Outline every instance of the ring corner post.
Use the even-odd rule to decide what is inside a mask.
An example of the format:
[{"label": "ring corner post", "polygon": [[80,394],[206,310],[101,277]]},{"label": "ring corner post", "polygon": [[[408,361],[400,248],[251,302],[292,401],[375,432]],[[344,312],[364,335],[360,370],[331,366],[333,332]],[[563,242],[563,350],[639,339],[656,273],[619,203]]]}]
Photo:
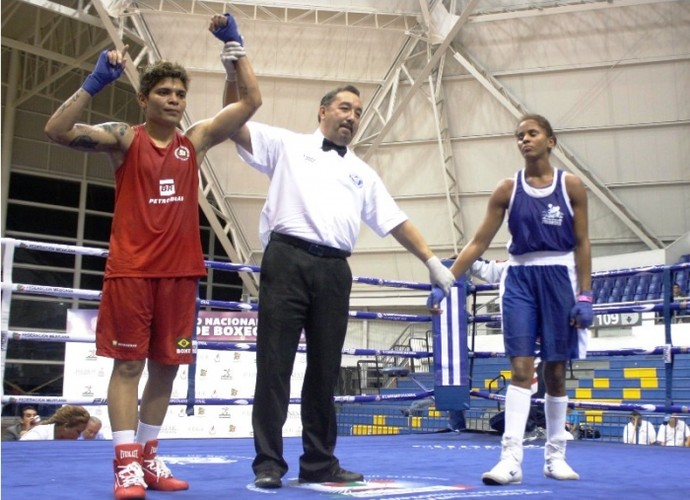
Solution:
[{"label": "ring corner post", "polygon": [[434,364],[435,376],[434,390],[436,407],[441,410],[467,410],[470,406],[469,375],[469,360],[467,342],[468,315],[465,309],[467,294],[466,280],[463,276],[457,281],[450,294],[441,304],[443,311],[441,315],[434,316],[432,320]]}]

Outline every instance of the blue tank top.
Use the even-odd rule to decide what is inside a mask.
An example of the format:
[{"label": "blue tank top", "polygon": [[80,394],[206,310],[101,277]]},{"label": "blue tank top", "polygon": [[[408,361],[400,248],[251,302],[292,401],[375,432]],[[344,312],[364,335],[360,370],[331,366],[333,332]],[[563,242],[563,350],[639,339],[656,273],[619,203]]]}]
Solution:
[{"label": "blue tank top", "polygon": [[565,252],[575,250],[575,237],[573,223],[573,212],[565,187],[565,173],[559,169],[554,169],[554,175],[552,184],[543,188],[535,188],[529,185],[524,179],[524,170],[518,171],[515,176],[514,188],[508,209],[508,226],[511,237],[508,250],[511,255],[521,255],[532,252],[545,251]]}]

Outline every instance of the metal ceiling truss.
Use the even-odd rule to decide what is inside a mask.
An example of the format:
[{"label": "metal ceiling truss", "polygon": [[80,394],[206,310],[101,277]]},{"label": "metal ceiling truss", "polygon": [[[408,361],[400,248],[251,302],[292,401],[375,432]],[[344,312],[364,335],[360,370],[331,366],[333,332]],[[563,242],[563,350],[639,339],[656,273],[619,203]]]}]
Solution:
[{"label": "metal ceiling truss", "polygon": [[[439,151],[439,165],[443,172],[449,229],[453,237],[453,252],[457,253],[464,242],[464,232],[460,209],[459,190],[455,174],[456,170],[451,144],[442,80],[446,52],[452,41],[466,23],[479,0],[471,0],[441,42],[437,44],[431,40],[430,31],[431,18],[430,11],[437,2],[436,0],[420,0],[424,23],[408,33],[408,37],[395,60],[375,94],[365,112],[358,132],[353,141],[353,146],[365,161],[374,154],[407,105],[419,90],[428,88],[428,99],[432,108],[436,130],[436,140]],[[426,59],[421,65],[418,61],[422,56]]]},{"label": "metal ceiling truss", "polygon": [[[42,11],[60,15],[65,26],[74,23],[74,28],[87,38],[92,35],[83,31],[94,28],[93,43],[87,47],[71,46],[71,39],[64,36],[56,42],[53,34],[62,28],[56,25],[42,31],[37,18],[35,30],[20,41],[3,36],[2,45],[34,56],[34,80],[17,98],[22,102],[51,85],[67,72],[64,66],[90,71],[91,65],[85,62],[106,45],[99,30],[105,30],[110,41],[121,50],[128,43],[133,64],[128,67],[127,76],[134,89],[138,89],[138,76],[134,69],[144,58],[153,61],[159,57],[155,42],[148,31],[143,16],[157,13],[206,16],[229,11],[238,18],[258,21],[399,30],[407,34],[407,39],[364,114],[359,132],[352,143],[366,160],[372,156],[418,90],[427,88],[437,127],[440,165],[443,170],[450,225],[454,236],[454,251],[463,243],[464,233],[460,216],[459,194],[448,128],[442,81],[445,58],[449,53],[500,102],[516,117],[525,110],[496,80],[462,52],[462,48],[452,45],[461,28],[468,22],[486,22],[542,15],[649,4],[667,3],[673,0],[607,0],[543,2],[529,7],[474,12],[479,0],[469,0],[441,41],[432,41],[429,33],[430,11],[443,4],[438,0],[420,0],[423,25],[419,24],[420,15],[413,13],[379,12],[364,11],[335,5],[279,5],[275,2],[236,1],[228,2],[193,0],[144,0],[140,1],[98,0],[76,2],[76,9],[49,0],[19,0],[3,3],[2,27],[6,32],[22,4],[32,5]],[[237,223],[237,218],[218,186],[212,169],[207,160],[200,168],[201,188],[200,205],[231,260],[240,263],[251,263],[251,250]],[[650,248],[663,248],[662,243],[566,148],[558,147],[554,154],[572,171],[580,175],[590,190]],[[247,292],[256,296],[258,289],[257,280],[253,273],[240,273]],[[450,0],[451,12],[456,12],[456,0]],[[421,56],[427,60],[419,70]]]},{"label": "metal ceiling truss", "polygon": [[230,2],[202,0],[143,0],[132,2],[125,15],[149,14],[159,12],[170,14],[207,16],[227,12],[242,20],[260,21],[347,27],[357,27],[375,29],[388,29],[402,31],[407,31],[417,24],[416,13],[392,13],[380,12],[386,8],[383,1],[380,9],[369,11],[334,5],[311,5],[292,2],[288,5],[284,2],[272,2],[236,1]]},{"label": "metal ceiling truss", "polygon": [[[568,170],[579,176],[592,193],[629,229],[650,249],[658,249],[665,248],[663,244],[614,194],[604,183],[597,179],[593,172],[584,164],[577,159],[574,153],[560,142],[553,151],[554,156],[560,160]],[[518,102],[499,81],[466,54],[462,53],[459,46],[451,47],[453,56],[492,96],[512,114],[516,119],[529,112],[523,105]]]},{"label": "metal ceiling truss", "polygon": [[[466,22],[477,2],[469,2],[432,56],[428,58],[426,66],[413,79],[406,63],[418,54],[414,51],[418,44],[412,33],[371,103],[364,117],[359,133],[355,138],[355,145],[361,146],[363,159],[369,158],[381,144],[385,136],[417,90],[421,88],[423,79],[428,78],[432,93],[433,109],[437,123],[437,139],[439,143],[447,190],[446,194],[456,253],[464,238],[459,201],[459,190],[455,179],[454,168],[441,85],[438,77],[438,85],[434,87],[432,74],[441,75],[445,52],[449,50],[453,57],[507,109],[517,118],[526,113],[525,107],[502,86],[499,81],[464,54],[454,41],[459,30]],[[554,151],[554,155],[572,172],[578,175],[593,194],[629,229],[650,249],[664,248],[663,242],[638,219],[582,162],[578,161],[575,155],[560,143]],[[604,8],[654,3],[661,3],[667,0],[631,1],[608,2],[606,6],[598,2],[577,5],[557,6],[546,9],[512,12],[513,16],[542,15],[546,13],[559,13],[565,9]],[[420,0],[429,27],[430,21],[429,10],[441,6],[432,0],[428,4],[429,12]],[[401,87],[401,74],[405,76],[411,85]]]}]

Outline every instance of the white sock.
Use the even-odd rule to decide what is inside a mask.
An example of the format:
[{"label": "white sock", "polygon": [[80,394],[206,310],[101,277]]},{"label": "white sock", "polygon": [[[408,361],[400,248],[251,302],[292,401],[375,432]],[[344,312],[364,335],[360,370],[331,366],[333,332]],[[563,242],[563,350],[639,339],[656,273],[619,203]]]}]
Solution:
[{"label": "white sock", "polygon": [[137,428],[136,437],[136,442],[145,445],[148,441],[157,439],[161,429],[161,426],[155,426],[144,423],[140,421]]},{"label": "white sock", "polygon": [[132,444],[136,442],[135,435],[135,430],[124,430],[122,431],[116,431],[112,432],[113,446],[116,446],[126,444]]},{"label": "white sock", "polygon": [[531,391],[514,385],[510,385],[506,391],[505,408],[505,424],[504,437],[509,437],[514,439],[521,443],[524,437],[525,429],[531,405]]},{"label": "white sock", "polygon": [[568,396],[556,397],[545,394],[545,413],[547,436],[547,442],[564,441],[565,426],[568,401]]}]

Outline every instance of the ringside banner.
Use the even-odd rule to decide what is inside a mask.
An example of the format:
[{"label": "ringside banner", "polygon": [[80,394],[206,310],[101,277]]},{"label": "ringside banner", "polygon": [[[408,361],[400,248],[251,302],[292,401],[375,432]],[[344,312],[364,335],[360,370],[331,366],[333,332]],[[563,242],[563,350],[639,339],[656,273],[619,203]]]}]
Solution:
[{"label": "ringside banner", "polygon": [[[67,342],[66,347],[63,393],[64,399],[107,398],[107,388],[112,366],[112,359],[96,356],[95,335],[97,310],[68,310],[67,333],[78,337],[91,336],[95,343],[81,342]],[[222,350],[198,349],[195,386],[197,400],[210,399],[231,399],[238,403],[244,398],[253,398],[256,369],[254,350]],[[248,404],[194,405],[194,415],[188,416],[184,405],[171,405],[168,410],[160,438],[205,438],[248,437],[252,436],[251,419],[252,406]],[[256,340],[257,313],[253,311],[200,311],[197,323],[197,341],[253,344]],[[297,353],[291,384],[291,398],[299,398],[306,365],[305,353]],[[301,436],[300,405],[291,405],[284,429],[284,436]],[[173,388],[172,399],[185,399],[187,395],[188,365],[181,365]],[[103,435],[110,436],[110,426],[106,406],[87,406],[88,411],[103,421]],[[145,369],[138,389],[140,398],[148,376]]]}]

